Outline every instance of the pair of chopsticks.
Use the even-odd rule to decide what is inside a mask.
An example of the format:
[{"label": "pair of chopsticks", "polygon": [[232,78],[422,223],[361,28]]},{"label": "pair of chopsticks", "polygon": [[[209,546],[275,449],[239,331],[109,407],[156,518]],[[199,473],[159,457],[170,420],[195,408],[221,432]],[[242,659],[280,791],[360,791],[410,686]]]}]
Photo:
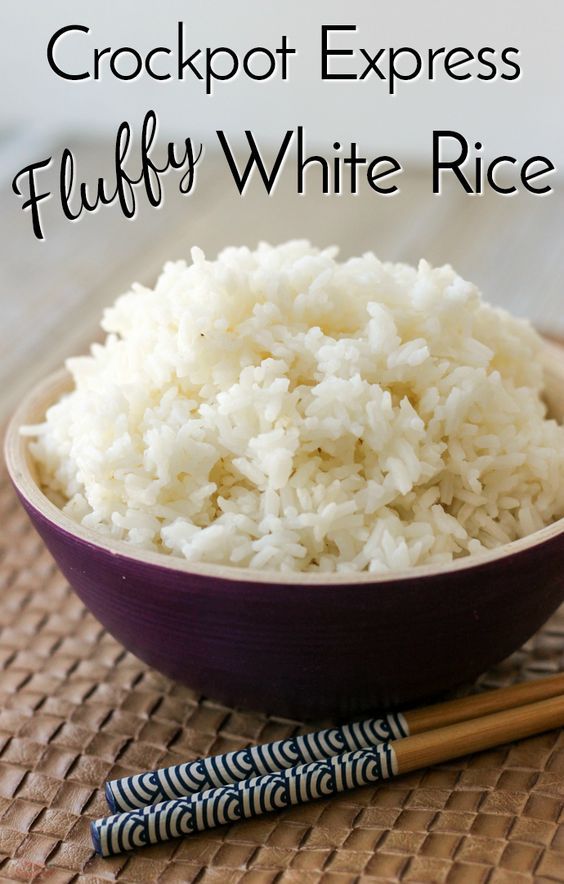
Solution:
[{"label": "pair of chopsticks", "polygon": [[424,708],[333,728],[108,782],[105,796],[114,815],[96,820],[90,826],[96,852],[106,857],[139,847],[149,845],[334,794],[559,727],[564,725],[564,673],[503,689],[491,691]]}]

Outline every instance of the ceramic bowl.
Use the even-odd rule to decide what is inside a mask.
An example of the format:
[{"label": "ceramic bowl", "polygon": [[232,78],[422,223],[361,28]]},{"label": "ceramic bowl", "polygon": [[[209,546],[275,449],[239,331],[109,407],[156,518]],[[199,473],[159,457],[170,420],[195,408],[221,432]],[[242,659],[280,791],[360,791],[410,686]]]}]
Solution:
[{"label": "ceramic bowl", "polygon": [[[158,670],[208,696],[229,703],[296,717],[349,716],[366,710],[412,703],[474,679],[483,671],[515,650],[536,631],[564,599],[564,520],[476,559],[463,558],[447,566],[423,567],[388,576],[255,573],[241,568],[191,564],[181,559],[139,550],[121,541],[109,540],[72,522],[41,492],[20,426],[41,421],[47,407],[71,384],[67,373],[60,372],[44,380],[22,402],[9,427],[6,442],[7,466],[20,500],[66,578],[93,614],[126,648]],[[554,416],[564,421],[564,350],[547,343],[544,355],[548,407]]]}]

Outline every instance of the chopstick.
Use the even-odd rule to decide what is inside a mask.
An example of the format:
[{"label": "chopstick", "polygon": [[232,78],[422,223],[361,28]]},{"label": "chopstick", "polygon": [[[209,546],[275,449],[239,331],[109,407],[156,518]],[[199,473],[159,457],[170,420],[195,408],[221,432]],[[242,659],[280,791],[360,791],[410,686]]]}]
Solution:
[{"label": "chopstick", "polygon": [[559,695],[564,693],[564,673],[505,688],[493,690],[403,713],[392,713],[381,718],[374,718],[283,740],[122,778],[107,782],[105,788],[108,805],[114,813],[133,811],[142,807],[180,798],[240,781],[331,757],[347,751],[354,751],[452,724]]},{"label": "chopstick", "polygon": [[138,810],[95,820],[90,826],[95,850],[103,856],[111,856],[134,848],[163,842],[172,838],[206,830],[220,825],[324,797],[468,754],[532,735],[564,725],[564,695],[425,732],[372,747],[346,753],[196,794],[189,797],[164,802]]}]

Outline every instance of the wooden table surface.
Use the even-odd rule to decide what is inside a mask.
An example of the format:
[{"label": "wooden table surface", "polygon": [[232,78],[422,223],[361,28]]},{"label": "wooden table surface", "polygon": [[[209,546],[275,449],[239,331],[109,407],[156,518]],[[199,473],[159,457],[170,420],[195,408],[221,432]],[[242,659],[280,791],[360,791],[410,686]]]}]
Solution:
[{"label": "wooden table surface", "polygon": [[[223,156],[207,154],[201,164],[197,185],[190,197],[179,196],[174,175],[167,180],[165,206],[155,211],[142,195],[136,220],[126,220],[118,207],[105,208],[74,223],[65,219],[55,199],[43,202],[46,239],[42,243],[33,237],[29,214],[21,211],[21,201],[11,191],[12,176],[28,162],[52,155],[58,158],[62,145],[71,146],[76,156],[78,178],[89,181],[109,170],[113,147],[108,141],[78,139],[70,135],[56,144],[45,138],[18,133],[0,139],[0,217],[5,251],[0,266],[0,419],[4,418],[32,383],[71,354],[84,350],[96,331],[102,308],[135,280],[151,285],[165,260],[187,256],[191,245],[198,244],[211,256],[228,244],[255,244],[261,239],[277,243],[293,237],[306,237],[318,245],[339,244],[344,257],[370,249],[384,259],[414,262],[423,256],[435,263],[451,262],[463,275],[480,285],[489,300],[530,318],[542,330],[564,335],[564,194],[561,189],[545,199],[525,194],[510,198],[493,195],[471,197],[452,186],[439,196],[432,196],[429,170],[406,171],[399,196],[380,198],[366,189],[357,196],[320,196],[317,172],[312,169],[308,195],[298,197],[290,166],[271,197],[254,181],[243,198],[239,197]],[[53,171],[41,181],[55,181]]]}]

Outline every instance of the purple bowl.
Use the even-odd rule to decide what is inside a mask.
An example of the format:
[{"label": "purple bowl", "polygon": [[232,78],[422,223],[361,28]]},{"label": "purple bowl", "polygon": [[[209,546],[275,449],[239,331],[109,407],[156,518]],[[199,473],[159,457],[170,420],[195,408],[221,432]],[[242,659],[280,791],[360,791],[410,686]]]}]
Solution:
[{"label": "purple bowl", "polygon": [[[67,579],[93,614],[126,648],[163,673],[221,701],[297,717],[350,716],[370,708],[404,705],[472,680],[485,669],[516,650],[564,600],[564,520],[479,558],[461,559],[446,567],[423,567],[389,577],[364,574],[340,575],[255,573],[243,568],[193,565],[181,559],[139,550],[124,542],[109,540],[74,523],[46,498],[38,486],[19,426],[41,420],[47,407],[70,384],[67,374],[62,372],[48,378],[27,397],[12,420],[5,443],[8,470],[24,508]],[[564,360],[561,349],[552,348],[547,373],[547,392],[554,415],[564,417]]]}]

